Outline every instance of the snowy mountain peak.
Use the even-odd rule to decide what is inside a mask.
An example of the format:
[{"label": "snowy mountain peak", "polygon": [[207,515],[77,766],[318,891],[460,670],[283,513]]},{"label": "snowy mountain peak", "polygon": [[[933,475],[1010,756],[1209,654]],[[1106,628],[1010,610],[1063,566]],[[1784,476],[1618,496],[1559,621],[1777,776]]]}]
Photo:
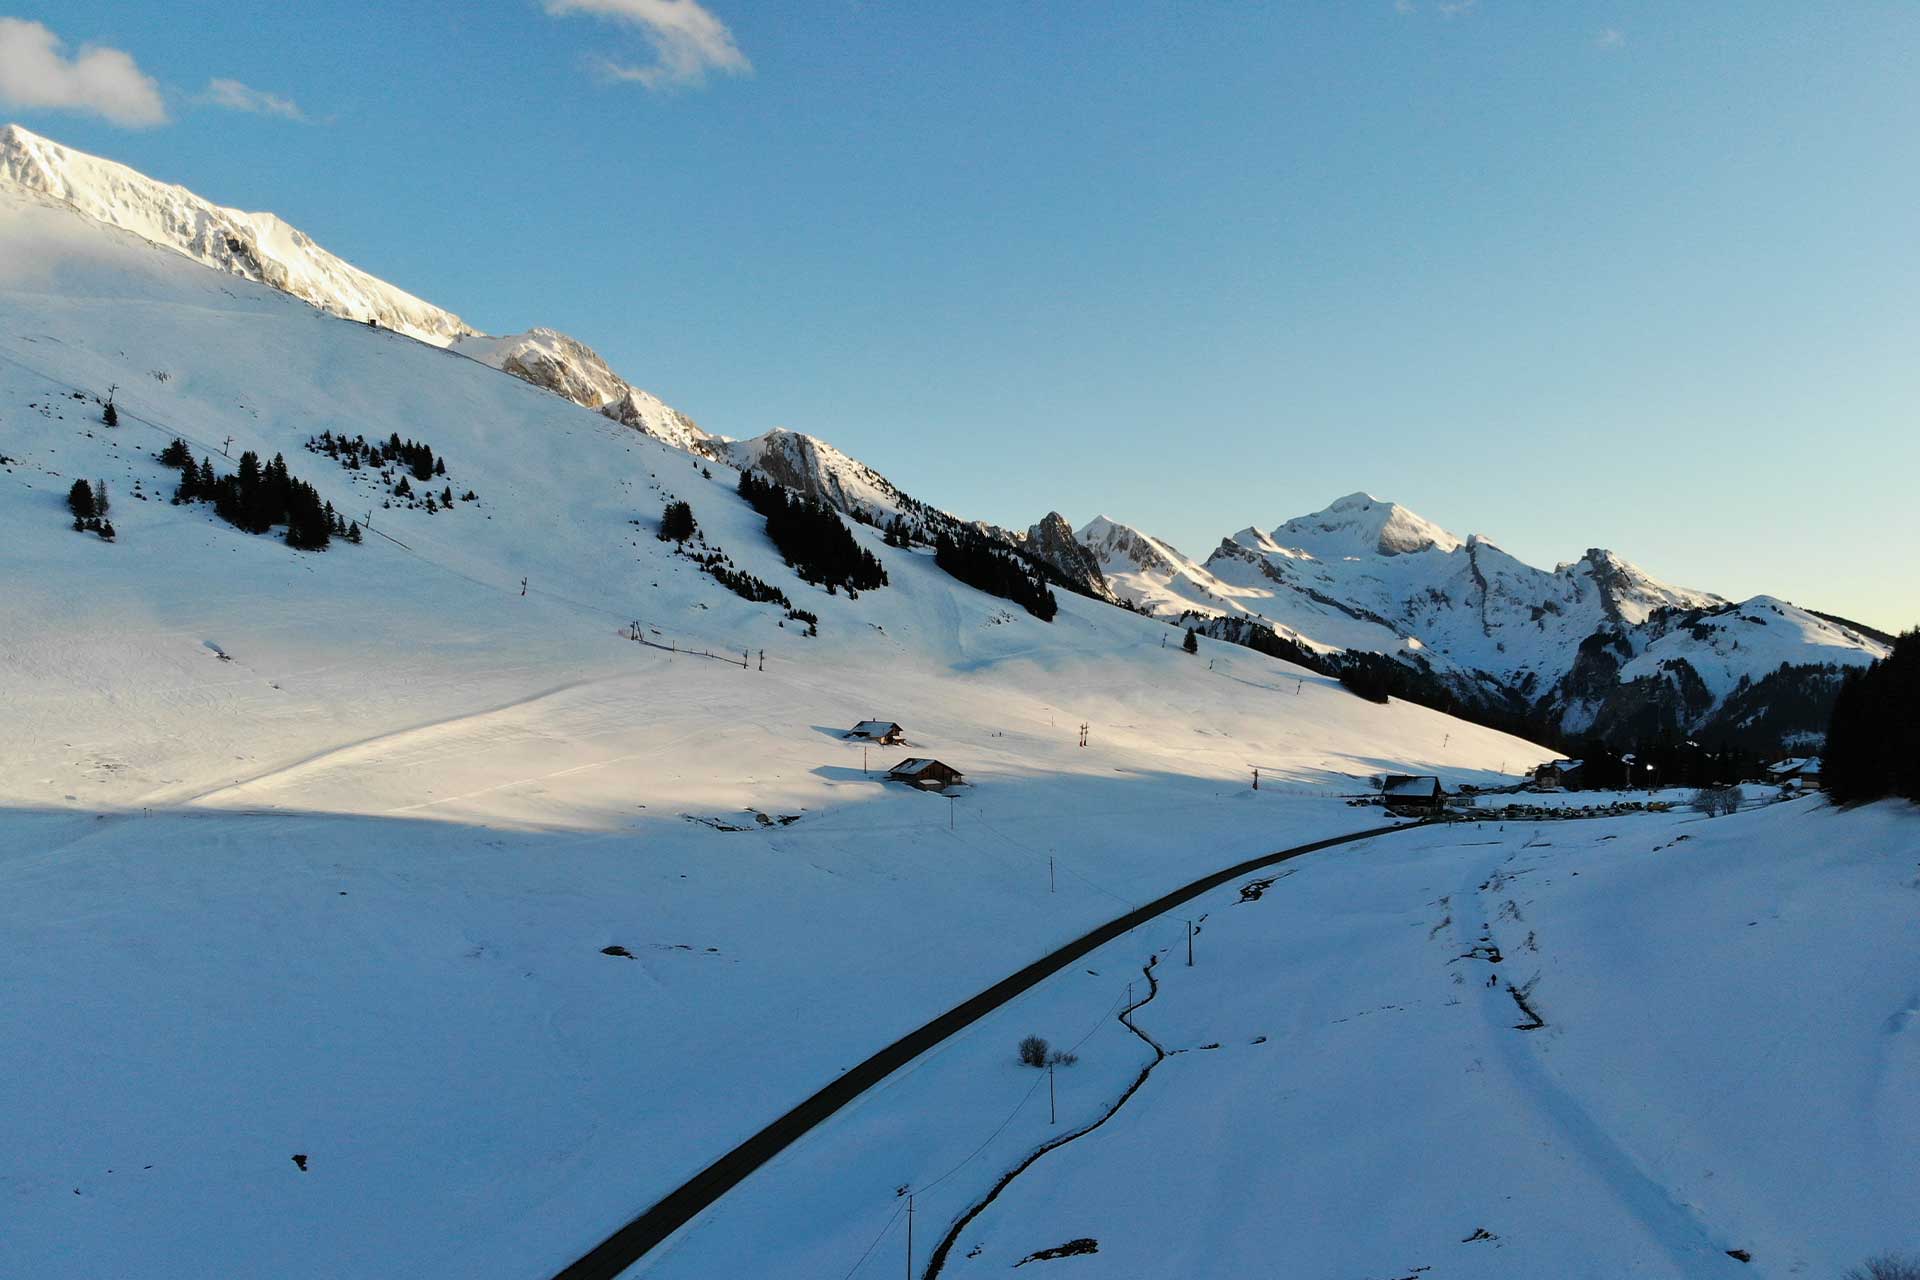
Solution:
[{"label": "snowy mountain peak", "polygon": [[1340,498],[1322,511],[1290,520],[1272,531],[1271,538],[1276,543],[1305,550],[1322,559],[1339,559],[1368,555],[1397,556],[1435,549],[1449,553],[1466,545],[1461,538],[1405,508],[1362,491]]},{"label": "snowy mountain peak", "polygon": [[303,233],[269,213],[252,213],[213,204],[180,186],[156,181],[126,166],[70,149],[13,124],[0,131],[0,181],[52,198],[97,221],[112,225],[210,266],[282,290],[342,318],[374,322],[441,347],[475,331],[456,316],[372,276],[324,250]]}]

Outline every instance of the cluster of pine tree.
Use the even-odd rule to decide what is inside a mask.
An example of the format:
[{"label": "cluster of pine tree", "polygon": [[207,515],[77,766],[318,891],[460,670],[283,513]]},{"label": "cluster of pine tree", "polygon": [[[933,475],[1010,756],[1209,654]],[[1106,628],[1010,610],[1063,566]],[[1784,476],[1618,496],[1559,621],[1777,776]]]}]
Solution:
[{"label": "cluster of pine tree", "polygon": [[902,549],[910,549],[914,544],[913,530],[901,515],[895,514],[889,520],[883,529],[883,540],[886,545]]},{"label": "cluster of pine tree", "polygon": [[694,537],[698,531],[694,515],[689,503],[681,499],[667,503],[662,517],[659,536],[659,540],[683,543]]},{"label": "cluster of pine tree", "polygon": [[850,595],[887,584],[887,575],[878,558],[860,545],[835,511],[813,499],[792,493],[777,483],[761,478],[750,471],[742,471],[738,492],[767,520],[767,533],[785,560],[805,582],[825,586],[830,593],[844,586]]},{"label": "cluster of pine tree", "polygon": [[68,504],[74,518],[72,527],[77,532],[94,532],[103,539],[111,541],[117,536],[113,527],[105,518],[109,505],[107,486],[103,480],[92,486],[85,479],[75,480],[69,491]]},{"label": "cluster of pine tree", "polygon": [[369,442],[362,436],[336,436],[328,430],[308,440],[306,446],[309,451],[329,456],[351,470],[367,468],[383,470],[393,467],[405,467],[416,480],[426,481],[447,474],[443,458],[437,458],[427,444],[409,439],[403,440],[394,432],[386,442]]},{"label": "cluster of pine tree", "polygon": [[1822,759],[1824,786],[1837,801],[1847,803],[1896,796],[1920,803],[1920,629],[1897,636],[1889,656],[1848,677],[1836,698]]},{"label": "cluster of pine tree", "polygon": [[218,476],[209,457],[196,462],[184,441],[175,439],[160,456],[162,461],[179,469],[182,477],[174,499],[175,504],[211,501],[219,517],[252,534],[266,533],[276,525],[286,525],[286,542],[297,549],[324,549],[336,534],[351,542],[360,542],[359,526],[342,519],[311,485],[291,476],[281,454],[264,464],[253,451],[243,452],[234,475]]},{"label": "cluster of pine tree", "polygon": [[1022,559],[1000,548],[977,530],[956,527],[951,533],[943,532],[937,536],[935,562],[942,569],[958,580],[983,591],[1018,603],[1035,617],[1051,622],[1057,612],[1058,605],[1043,576],[1031,571]]}]

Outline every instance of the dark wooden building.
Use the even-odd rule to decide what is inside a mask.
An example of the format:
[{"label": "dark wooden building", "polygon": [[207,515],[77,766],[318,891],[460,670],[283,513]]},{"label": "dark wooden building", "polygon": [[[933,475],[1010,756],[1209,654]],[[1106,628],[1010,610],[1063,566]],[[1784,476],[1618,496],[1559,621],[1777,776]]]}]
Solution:
[{"label": "dark wooden building", "polygon": [[925,758],[909,758],[901,762],[890,770],[887,776],[890,780],[899,781],[927,790],[941,790],[947,787],[964,784],[964,776],[958,771],[938,760]]},{"label": "dark wooden building", "polygon": [[883,745],[897,745],[903,741],[904,731],[898,723],[867,720],[857,724],[844,735],[849,739],[870,742]]},{"label": "dark wooden building", "polygon": [[1387,775],[1383,782],[1382,794],[1386,807],[1390,813],[1409,816],[1435,816],[1444,811],[1446,792],[1439,779],[1433,776]]}]

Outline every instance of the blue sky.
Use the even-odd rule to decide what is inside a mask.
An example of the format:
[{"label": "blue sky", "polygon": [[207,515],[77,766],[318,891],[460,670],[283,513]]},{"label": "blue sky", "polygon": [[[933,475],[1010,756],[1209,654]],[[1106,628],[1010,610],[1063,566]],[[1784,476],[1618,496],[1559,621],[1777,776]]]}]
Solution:
[{"label": "blue sky", "polygon": [[1920,5],[1379,0],[1315,4],[927,4],[640,0],[170,5],[63,0],[6,11],[48,27],[71,59],[89,44],[124,52],[152,92],[97,109],[5,103],[9,119],[233,205],[274,210],[346,258],[497,333],[544,324],[570,332],[709,429],[744,436],[779,424],[824,436],[930,502],[1021,526],[1056,507],[1077,524],[1103,511],[1203,557],[1222,534],[1278,522],[1364,488],[1546,566],[1605,544],[1670,580],[1738,596],[1765,591],[1891,629],[1920,623],[1917,397]]}]

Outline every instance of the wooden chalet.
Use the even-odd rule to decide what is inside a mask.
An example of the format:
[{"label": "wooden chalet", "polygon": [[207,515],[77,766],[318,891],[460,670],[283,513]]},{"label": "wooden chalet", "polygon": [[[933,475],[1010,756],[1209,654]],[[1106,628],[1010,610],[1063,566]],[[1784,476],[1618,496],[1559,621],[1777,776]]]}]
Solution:
[{"label": "wooden chalet", "polygon": [[896,723],[873,720],[866,720],[857,724],[844,735],[849,739],[884,745],[897,745],[903,741],[904,733],[903,727]]},{"label": "wooden chalet", "polygon": [[1391,813],[1404,816],[1436,816],[1444,811],[1446,792],[1437,776],[1388,775],[1383,779],[1382,794],[1387,810]]},{"label": "wooden chalet", "polygon": [[895,766],[886,774],[889,780],[902,782],[926,790],[942,790],[948,787],[965,784],[964,776],[957,770],[935,759],[923,758],[908,758]]}]

